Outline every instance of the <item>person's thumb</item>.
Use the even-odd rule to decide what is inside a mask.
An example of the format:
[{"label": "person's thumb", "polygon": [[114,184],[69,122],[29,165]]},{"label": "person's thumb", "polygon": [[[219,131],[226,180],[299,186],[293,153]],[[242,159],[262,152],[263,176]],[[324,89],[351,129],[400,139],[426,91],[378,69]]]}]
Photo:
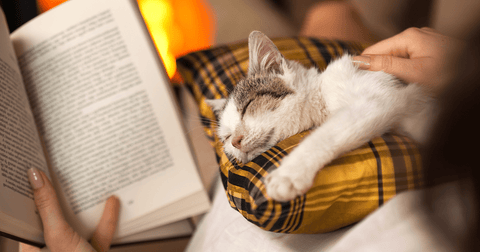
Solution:
[{"label": "person's thumb", "polygon": [[393,55],[362,55],[360,56],[354,56],[353,61],[360,69],[374,71],[383,71],[387,73],[391,74],[404,81],[408,83],[416,82],[416,83],[424,81],[422,78],[425,76],[424,61],[429,59],[428,58],[410,59],[392,56]]},{"label": "person's thumb", "polygon": [[72,252],[71,248],[76,248],[81,243],[81,239],[77,233],[69,226],[64,217],[53,187],[46,175],[41,170],[34,168],[28,169],[28,175],[30,183],[33,189],[35,203],[43,224],[44,234],[45,240],[51,251],[61,251],[64,249],[69,248]]},{"label": "person's thumb", "polygon": [[117,196],[112,196],[107,199],[104,210],[103,214],[92,237],[91,242],[92,246],[99,252],[108,251],[112,242],[116,229],[118,223],[120,202]]}]

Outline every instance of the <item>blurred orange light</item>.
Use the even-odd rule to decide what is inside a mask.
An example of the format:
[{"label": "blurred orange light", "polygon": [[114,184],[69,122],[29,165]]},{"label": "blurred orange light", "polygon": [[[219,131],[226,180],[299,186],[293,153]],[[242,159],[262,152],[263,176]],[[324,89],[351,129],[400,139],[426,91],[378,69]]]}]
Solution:
[{"label": "blurred orange light", "polygon": [[66,1],[67,0],[37,0],[38,10],[39,8],[40,13],[42,13],[49,10],[54,7]]},{"label": "blurred orange light", "polygon": [[[210,7],[205,0],[137,0],[139,7],[152,38],[163,61],[170,79],[174,77],[176,70],[176,64],[175,59],[190,52],[207,48],[213,44],[215,31],[214,14]],[[44,12],[67,0],[37,0],[39,11]]]}]

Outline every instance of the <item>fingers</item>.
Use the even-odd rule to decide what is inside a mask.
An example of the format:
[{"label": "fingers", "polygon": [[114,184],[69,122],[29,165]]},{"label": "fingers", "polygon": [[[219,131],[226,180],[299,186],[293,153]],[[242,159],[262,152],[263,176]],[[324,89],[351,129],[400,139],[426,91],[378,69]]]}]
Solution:
[{"label": "fingers", "polygon": [[390,55],[399,57],[408,58],[408,43],[405,37],[399,34],[389,38],[381,41],[367,48],[363,51],[361,55],[370,55],[375,54]]},{"label": "fingers", "polygon": [[389,55],[404,58],[411,58],[420,57],[424,55],[422,54],[429,52],[418,48],[418,45],[425,41],[426,38],[429,37],[439,36],[438,32],[433,29],[425,27],[423,28],[414,28],[409,28],[402,32],[394,36],[387,39],[381,41],[365,49],[362,53],[362,55]]},{"label": "fingers", "polygon": [[96,230],[93,235],[91,241],[92,246],[98,251],[102,252],[104,251],[108,251],[110,247],[117,225],[119,216],[119,212],[120,204],[119,200],[116,196],[112,196],[107,199],[103,214],[98,225]]},{"label": "fingers", "polygon": [[45,174],[41,171],[35,168],[28,169],[28,177],[34,193],[34,200],[42,221],[43,225],[45,241],[47,246],[52,252],[61,251],[92,251],[93,248],[73,230],[65,220],[57,196],[51,183]]},{"label": "fingers", "polygon": [[409,28],[403,32],[390,38],[375,44],[368,48],[359,56],[353,58],[354,62],[358,65],[360,69],[387,72],[408,83],[417,83],[429,89],[434,95],[440,94],[444,87],[452,81],[455,75],[456,64],[458,64],[458,57],[464,49],[465,45],[462,41],[440,34],[436,30],[429,28]]},{"label": "fingers", "polygon": [[[65,220],[62,211],[52,184],[43,172],[35,168],[31,168],[28,172],[28,176],[34,192],[34,197],[36,206],[42,220],[44,231],[45,240],[51,251],[92,251],[93,248],[71,228]],[[92,243],[95,243],[95,249],[98,251],[108,251],[117,225],[119,214],[119,201],[117,197],[111,196],[107,201],[103,215],[92,239]]]},{"label": "fingers", "polygon": [[362,55],[353,57],[353,60],[358,64],[359,68],[364,70],[379,71],[383,71],[387,73],[391,74],[404,81],[408,83],[417,82],[422,82],[425,75],[426,77],[426,72],[431,71],[426,66],[430,65],[427,63],[432,59],[426,58],[414,59],[414,60],[397,57],[389,55]]},{"label": "fingers", "polygon": [[46,176],[43,172],[35,168],[31,168],[28,172],[28,177],[33,189],[34,195],[34,200],[38,211],[42,220],[43,225],[45,234],[52,232],[59,232],[55,230],[66,230],[69,226],[65,220],[58,201],[56,194],[52,185]]},{"label": "fingers", "polygon": [[430,48],[421,45],[427,43],[433,43],[429,40],[439,33],[430,28],[409,28],[401,33],[377,43],[365,49],[361,56],[357,56],[353,58],[358,64],[360,69],[375,71],[382,71],[391,74],[404,81],[410,83],[415,82],[417,83],[425,81],[425,77],[432,73],[435,63],[431,56],[437,55],[439,53],[433,53]]}]

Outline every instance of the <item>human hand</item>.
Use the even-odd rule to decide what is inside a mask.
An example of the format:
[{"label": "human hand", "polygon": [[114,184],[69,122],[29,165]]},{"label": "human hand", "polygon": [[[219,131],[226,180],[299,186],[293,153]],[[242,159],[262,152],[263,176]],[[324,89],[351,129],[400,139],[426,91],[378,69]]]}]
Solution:
[{"label": "human hand", "polygon": [[409,28],[401,33],[377,43],[365,49],[361,56],[356,56],[352,58],[358,65],[360,69],[375,71],[382,71],[392,74],[407,83],[418,83],[431,89],[434,95],[439,94],[447,84],[451,82],[455,76],[458,60],[465,45],[462,41],[441,34],[430,28]]},{"label": "human hand", "polygon": [[[51,183],[44,173],[38,169],[32,168],[28,172],[30,182],[34,191],[34,200],[43,223],[45,243],[51,252],[62,251],[60,252],[71,251],[79,252],[82,251],[108,251],[117,225],[120,205],[117,196],[112,196],[107,199],[103,214],[91,240],[91,245],[82,237],[66,222],[62,212],[55,192]],[[40,249],[26,244],[20,244],[20,252],[29,252],[40,251]]]}]

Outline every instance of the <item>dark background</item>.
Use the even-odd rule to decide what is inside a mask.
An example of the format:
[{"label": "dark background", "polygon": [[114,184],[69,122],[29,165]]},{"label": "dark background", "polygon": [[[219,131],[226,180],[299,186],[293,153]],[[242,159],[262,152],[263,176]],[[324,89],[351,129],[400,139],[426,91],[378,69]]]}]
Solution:
[{"label": "dark background", "polygon": [[37,5],[36,0],[0,0],[0,5],[4,11],[9,27],[11,33],[20,26],[36,16],[38,12],[37,9]]}]

